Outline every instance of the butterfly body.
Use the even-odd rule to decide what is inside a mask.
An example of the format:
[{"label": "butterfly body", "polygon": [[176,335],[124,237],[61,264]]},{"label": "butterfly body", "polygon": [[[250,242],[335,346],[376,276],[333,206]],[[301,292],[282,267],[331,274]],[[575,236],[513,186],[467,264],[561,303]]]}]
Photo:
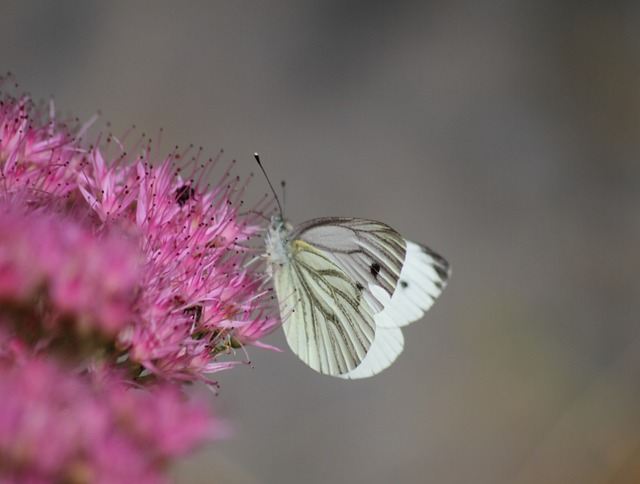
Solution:
[{"label": "butterfly body", "polygon": [[291,257],[290,237],[293,229],[292,225],[279,216],[274,216],[271,220],[271,225],[268,230],[265,239],[265,243],[267,251],[267,256],[270,263],[270,270],[274,266],[280,266],[289,261]]},{"label": "butterfly body", "polygon": [[405,240],[399,233],[383,223],[365,219],[332,217],[314,219],[294,227],[279,216],[274,216],[265,238],[267,261],[278,300],[286,338],[294,353],[315,370],[325,374],[347,378],[361,378],[371,376],[388,367],[402,351],[404,341],[400,327],[420,318],[443,289],[449,276],[449,266],[445,260],[427,248]]}]

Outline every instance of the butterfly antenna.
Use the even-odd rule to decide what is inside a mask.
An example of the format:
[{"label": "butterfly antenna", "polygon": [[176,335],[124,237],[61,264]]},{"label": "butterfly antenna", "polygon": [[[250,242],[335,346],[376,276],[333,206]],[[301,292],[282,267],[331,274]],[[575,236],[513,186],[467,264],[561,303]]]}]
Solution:
[{"label": "butterfly antenna", "polygon": [[283,180],[281,181],[282,195],[283,205],[286,206],[286,189],[285,191],[286,184],[285,180]]},{"label": "butterfly antenna", "polygon": [[254,156],[264,175],[271,189],[277,203],[280,213],[281,217],[284,218],[284,213],[278,197],[272,184],[262,164],[259,156],[258,153],[254,153]]}]

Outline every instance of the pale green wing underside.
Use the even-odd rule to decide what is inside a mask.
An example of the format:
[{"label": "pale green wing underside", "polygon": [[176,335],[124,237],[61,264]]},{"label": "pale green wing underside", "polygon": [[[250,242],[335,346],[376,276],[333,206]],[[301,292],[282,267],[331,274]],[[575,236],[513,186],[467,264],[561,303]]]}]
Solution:
[{"label": "pale green wing underside", "polygon": [[363,287],[331,260],[326,253],[301,240],[294,240],[291,244],[290,261],[274,274],[274,285],[280,305],[286,339],[293,352],[314,370],[330,375],[339,375],[355,369],[364,358],[372,343],[375,331],[374,315],[376,311],[368,298],[363,293]]},{"label": "pale green wing underside", "polygon": [[[406,245],[404,238],[397,232],[385,224],[373,220],[339,217],[329,217],[311,220],[296,227],[291,238],[302,240],[320,250],[349,276],[352,281],[360,283],[368,294],[370,286],[375,286],[383,290],[390,299],[395,291],[405,257]],[[376,297],[371,300],[376,313],[383,309],[383,303]]]}]

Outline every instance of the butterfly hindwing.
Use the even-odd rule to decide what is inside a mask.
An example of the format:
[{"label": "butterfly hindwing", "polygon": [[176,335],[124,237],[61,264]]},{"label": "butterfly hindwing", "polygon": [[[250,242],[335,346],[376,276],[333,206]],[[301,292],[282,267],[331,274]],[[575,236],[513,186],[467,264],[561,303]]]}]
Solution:
[{"label": "butterfly hindwing", "polygon": [[287,341],[294,353],[315,370],[330,375],[337,375],[349,372],[358,366],[365,356],[374,338],[375,328],[373,317],[375,311],[365,297],[361,286],[357,284],[323,251],[301,240],[293,240],[290,246],[290,263],[283,265],[274,276],[274,283],[284,321],[283,325]]}]

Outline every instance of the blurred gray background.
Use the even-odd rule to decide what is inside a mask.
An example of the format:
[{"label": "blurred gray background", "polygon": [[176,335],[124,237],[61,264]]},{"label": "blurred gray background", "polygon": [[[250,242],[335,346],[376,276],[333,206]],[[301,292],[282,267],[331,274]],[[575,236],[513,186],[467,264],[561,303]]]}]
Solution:
[{"label": "blurred gray background", "polygon": [[[59,110],[86,119],[99,109],[115,134],[134,125],[152,137],[162,126],[165,148],[193,143],[212,156],[223,147],[226,160],[237,158],[239,175],[257,170],[251,153],[259,151],[273,180],[287,179],[287,216],[296,223],[325,214],[367,217],[385,221],[409,238],[429,244],[449,259],[455,271],[450,286],[424,320],[406,329],[406,350],[391,369],[367,381],[345,382],[315,374],[291,354],[251,349],[253,364],[218,375],[222,390],[212,404],[236,429],[232,439],[216,443],[181,464],[173,473],[179,482],[272,483],[640,483],[640,295],[640,4],[636,2],[500,1],[341,1],[89,2],[4,0],[0,6],[0,70],[14,72],[17,81],[36,98],[54,96]],[[256,177],[249,192],[257,198],[268,190],[264,178]],[[267,340],[287,350],[280,330]]]}]

